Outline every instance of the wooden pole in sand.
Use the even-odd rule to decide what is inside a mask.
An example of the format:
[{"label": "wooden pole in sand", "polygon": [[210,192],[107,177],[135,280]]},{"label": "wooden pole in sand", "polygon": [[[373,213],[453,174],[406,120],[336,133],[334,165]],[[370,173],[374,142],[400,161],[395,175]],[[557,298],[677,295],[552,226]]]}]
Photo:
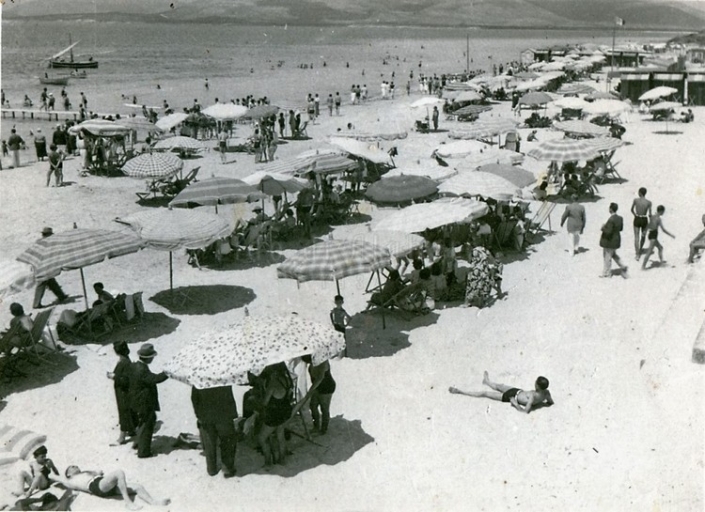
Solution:
[{"label": "wooden pole in sand", "polygon": [[469,65],[470,61],[469,52],[469,31],[466,35],[466,72],[468,73],[470,72]]},{"label": "wooden pole in sand", "polygon": [[83,269],[81,268],[79,269],[82,283],[82,287],[83,291],[85,305],[87,310],[89,309],[88,305],[87,296],[87,292],[85,283],[85,279],[83,271]]},{"label": "wooden pole in sand", "polygon": [[[386,329],[386,321],[385,316],[384,307],[382,307],[381,310],[383,326],[383,329]],[[375,272],[377,273],[378,285],[381,291],[382,287],[380,273],[379,269]]]},{"label": "wooden pole in sand", "polygon": [[170,289],[173,293],[173,272],[172,255],[172,251],[169,251],[169,269],[170,285]]}]

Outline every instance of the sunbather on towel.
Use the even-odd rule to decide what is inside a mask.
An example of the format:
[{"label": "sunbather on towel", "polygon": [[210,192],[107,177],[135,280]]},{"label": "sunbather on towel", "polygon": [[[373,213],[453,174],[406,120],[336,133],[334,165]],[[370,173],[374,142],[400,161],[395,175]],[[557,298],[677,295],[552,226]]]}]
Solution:
[{"label": "sunbather on towel", "polygon": [[488,373],[485,370],[482,383],[492,389],[492,391],[463,391],[454,387],[449,387],[449,392],[453,394],[460,394],[472,397],[482,397],[503,402],[508,402],[520,412],[529,413],[535,407],[544,403],[550,406],[554,403],[550,393],[548,390],[549,382],[547,378],[539,376],[536,380],[534,390],[527,391],[490,381]]},{"label": "sunbather on towel", "polygon": [[142,485],[127,486],[125,474],[122,470],[116,470],[106,474],[101,471],[82,471],[78,466],[72,465],[65,470],[65,478],[60,476],[50,476],[51,480],[58,482],[68,489],[81,491],[103,499],[120,494],[125,502],[128,509],[135,510],[143,508],[132,499],[131,494],[135,495],[150,505],[166,506],[171,503],[171,499],[154,499]]}]

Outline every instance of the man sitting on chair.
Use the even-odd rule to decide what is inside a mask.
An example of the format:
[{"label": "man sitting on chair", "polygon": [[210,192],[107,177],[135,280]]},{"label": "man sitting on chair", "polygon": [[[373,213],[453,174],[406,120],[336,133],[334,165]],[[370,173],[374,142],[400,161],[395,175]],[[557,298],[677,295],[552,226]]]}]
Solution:
[{"label": "man sitting on chair", "polygon": [[402,290],[404,289],[404,284],[398,271],[393,269],[389,274],[388,278],[381,291],[372,293],[369,306],[382,306],[387,303],[390,299],[396,295]]}]

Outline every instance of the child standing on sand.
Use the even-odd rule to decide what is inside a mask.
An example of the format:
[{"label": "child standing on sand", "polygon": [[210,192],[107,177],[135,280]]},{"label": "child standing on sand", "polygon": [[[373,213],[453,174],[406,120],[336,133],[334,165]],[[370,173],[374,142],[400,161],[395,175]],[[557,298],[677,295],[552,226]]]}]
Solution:
[{"label": "child standing on sand", "polygon": [[[330,318],[335,330],[342,333],[346,336],[346,328],[349,324],[351,320],[350,316],[343,307],[344,299],[341,295],[336,295],[334,298],[335,307],[330,311]],[[347,345],[344,354],[347,355]]]}]

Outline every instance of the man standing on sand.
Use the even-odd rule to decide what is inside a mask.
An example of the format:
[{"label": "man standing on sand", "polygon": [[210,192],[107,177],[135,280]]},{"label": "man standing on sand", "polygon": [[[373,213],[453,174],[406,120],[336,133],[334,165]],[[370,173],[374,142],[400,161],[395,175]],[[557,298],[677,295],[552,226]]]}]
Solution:
[{"label": "man standing on sand", "polygon": [[[55,278],[53,277],[38,283],[36,287],[33,305],[34,309],[46,307],[40,303],[47,287],[52,291],[57,298],[58,303],[68,300],[68,295],[65,294]],[[51,227],[44,227],[41,233],[44,239],[53,235],[53,231]]]},{"label": "man standing on sand", "polygon": [[222,126],[218,136],[219,144],[219,149],[221,154],[220,157],[222,164],[226,163],[226,154],[227,150],[228,134]]},{"label": "man standing on sand", "polygon": [[171,503],[170,499],[154,499],[142,485],[135,485],[131,488],[127,486],[125,474],[123,470],[116,470],[106,474],[102,471],[82,471],[78,466],[72,465],[66,469],[64,477],[50,475],[50,479],[63,485],[65,488],[84,492],[100,498],[108,498],[119,494],[125,502],[126,507],[131,510],[140,510],[141,506],[133,501],[129,494],[134,494],[149,505],[166,506]]},{"label": "man standing on sand", "polygon": [[152,438],[157,418],[156,412],[160,410],[157,385],[168,378],[164,372],[157,374],[152,373],[149,367],[157,353],[152,344],[144,343],[138,351],[139,361],[133,363],[130,378],[129,396],[130,404],[138,419],[137,448],[139,458],[147,458],[152,456],[151,446]]},{"label": "man standing on sand", "polygon": [[583,232],[586,224],[586,214],[584,206],[578,203],[578,196],[572,193],[571,198],[572,202],[567,205],[561,219],[561,228],[567,222],[567,229],[569,241],[568,251],[573,256],[578,253],[580,236]]},{"label": "man standing on sand", "polygon": [[49,169],[47,175],[47,181],[46,186],[49,187],[52,174],[54,174],[55,178],[56,187],[61,187],[63,184],[63,164],[64,156],[63,152],[57,150],[57,146],[55,144],[51,144],[48,156]]},{"label": "man standing on sand", "polygon": [[432,115],[432,119],[434,130],[435,131],[439,130],[438,129],[439,119],[439,114],[438,107],[434,105]]},{"label": "man standing on sand", "polygon": [[13,162],[13,167],[16,169],[20,167],[20,157],[19,152],[21,147],[24,143],[23,139],[17,134],[14,128],[11,130],[11,134],[8,140],[8,145],[10,150],[12,154]]},{"label": "man standing on sand", "polygon": [[332,94],[329,94],[329,95],[327,99],[327,105],[329,112],[329,116],[333,116],[334,100]]},{"label": "man standing on sand", "polygon": [[648,219],[652,214],[652,202],[645,198],[648,189],[641,187],[638,191],[638,197],[634,199],[631,208],[631,212],[634,217],[633,223],[634,235],[634,243],[636,259],[638,261],[640,259],[646,236]]},{"label": "man standing on sand", "polygon": [[657,207],[657,213],[650,217],[647,227],[647,236],[649,241],[649,245],[641,269],[645,271],[647,263],[655,248],[657,247],[660,264],[664,264],[663,255],[663,247],[658,240],[658,232],[659,228],[666,234],[675,240],[675,236],[668,231],[664,226],[662,222],[662,217],[665,212],[665,208],[662,204]]},{"label": "man standing on sand", "polygon": [[234,419],[238,417],[236,405],[231,386],[223,386],[205,389],[199,389],[194,386],[191,393],[191,400],[197,421],[207,465],[207,471],[210,476],[215,476],[219,470],[217,465],[218,457],[218,447],[220,447],[220,457],[223,468],[223,474],[226,479],[235,476],[235,459],[237,440],[234,424]]},{"label": "man standing on sand", "polygon": [[449,392],[453,394],[460,394],[472,397],[483,397],[498,401],[510,403],[516,410],[527,414],[535,407],[544,403],[549,406],[555,404],[548,389],[549,381],[544,377],[540,376],[536,379],[534,391],[527,391],[501,384],[490,382],[487,370],[485,370],[482,383],[492,389],[492,391],[463,391],[454,387],[449,387]]},{"label": "man standing on sand", "polygon": [[342,100],[339,93],[337,91],[334,99],[335,105],[335,110],[336,116],[341,114],[340,113],[340,108]]},{"label": "man standing on sand", "polygon": [[602,226],[601,231],[600,245],[603,249],[603,272],[600,277],[608,278],[611,277],[611,263],[613,259],[621,269],[622,276],[626,278],[627,276],[628,267],[622,264],[619,256],[616,251],[621,247],[621,237],[620,233],[623,228],[623,220],[621,216],[617,215],[618,205],[612,202],[609,207],[610,216],[606,223]]}]

